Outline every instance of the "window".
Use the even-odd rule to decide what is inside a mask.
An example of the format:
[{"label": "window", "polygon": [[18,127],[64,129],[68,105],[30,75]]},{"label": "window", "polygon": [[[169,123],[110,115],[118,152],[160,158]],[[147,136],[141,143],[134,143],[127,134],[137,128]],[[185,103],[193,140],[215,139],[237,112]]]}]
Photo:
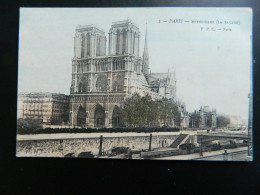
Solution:
[{"label": "window", "polygon": [[120,38],[120,32],[121,31],[117,30],[117,35],[116,48],[116,54],[119,54],[119,50]]},{"label": "window", "polygon": [[85,38],[84,34],[81,34],[81,58],[85,57],[84,56],[84,48]]},{"label": "window", "polygon": [[122,50],[122,54],[126,53],[127,48],[126,47],[126,43],[127,39],[126,35],[127,35],[125,28],[123,31],[123,43]]},{"label": "window", "polygon": [[107,87],[108,81],[107,77],[104,75],[100,75],[97,79],[96,83],[96,87],[97,91],[107,91]]},{"label": "window", "polygon": [[90,35],[88,32],[87,37],[87,56],[90,56]]},{"label": "window", "polygon": [[113,63],[113,70],[124,70],[125,69],[125,65],[123,61],[115,60]]}]

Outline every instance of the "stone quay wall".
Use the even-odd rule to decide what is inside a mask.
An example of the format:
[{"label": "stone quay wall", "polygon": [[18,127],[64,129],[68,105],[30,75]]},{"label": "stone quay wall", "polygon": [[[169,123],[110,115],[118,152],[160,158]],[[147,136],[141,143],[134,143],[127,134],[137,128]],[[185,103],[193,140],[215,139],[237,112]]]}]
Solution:
[{"label": "stone quay wall", "polygon": [[[62,157],[69,153],[75,153],[77,157],[77,155],[82,152],[91,152],[95,155],[98,155],[99,151],[100,143],[100,137],[92,137],[88,138],[73,138],[51,139],[25,140],[17,140],[17,146],[16,155],[19,157]],[[136,150],[149,149],[150,137],[149,133],[148,135],[142,136],[136,136],[114,137],[103,137],[102,146],[102,152],[106,153],[110,153],[114,147],[128,147],[132,150]],[[178,135],[153,135],[152,138],[151,149],[157,148],[168,147],[176,138],[177,140]]]}]

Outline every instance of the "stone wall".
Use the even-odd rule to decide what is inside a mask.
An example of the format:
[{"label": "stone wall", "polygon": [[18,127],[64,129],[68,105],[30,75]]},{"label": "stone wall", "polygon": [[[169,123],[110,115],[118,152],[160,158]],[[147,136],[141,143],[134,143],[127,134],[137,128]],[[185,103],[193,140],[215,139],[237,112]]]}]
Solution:
[{"label": "stone wall", "polygon": [[[25,156],[29,157],[29,156],[52,157],[62,157],[69,153],[75,153],[77,157],[77,155],[82,152],[91,152],[95,155],[98,155],[99,151],[100,144],[100,140],[99,136],[94,138],[83,138],[61,139],[54,139],[32,140],[17,140],[17,156]],[[149,149],[150,135],[149,137],[149,133],[147,136],[139,136],[117,137],[103,137],[102,150],[103,152],[110,153],[114,147],[128,147],[133,150]],[[179,135],[156,135],[152,137],[152,149],[155,148],[168,147]]]}]

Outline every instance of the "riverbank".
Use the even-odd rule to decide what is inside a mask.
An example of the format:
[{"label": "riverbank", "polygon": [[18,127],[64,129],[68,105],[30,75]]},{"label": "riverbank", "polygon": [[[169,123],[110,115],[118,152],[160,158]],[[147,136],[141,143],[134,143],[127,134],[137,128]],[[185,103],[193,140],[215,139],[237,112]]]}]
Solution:
[{"label": "riverbank", "polygon": [[[219,160],[223,161],[223,156],[224,150],[219,150],[217,151],[203,152],[203,156],[199,156],[201,155],[198,153],[189,154],[183,155],[169,156],[171,157],[156,158],[154,159],[160,160],[212,160],[209,157],[216,157],[212,159],[213,160]],[[226,149],[227,153],[229,154],[237,152],[247,152],[248,147],[241,147],[237,148],[231,149]],[[215,158],[217,157],[215,156],[220,156],[219,158]],[[246,162],[246,157],[245,160]]]},{"label": "riverbank", "polygon": [[[164,135],[178,135],[181,133],[185,133],[183,132],[162,132],[146,133],[142,133],[128,132],[126,133],[66,133],[46,134],[42,134],[22,135],[17,135],[17,141],[30,140],[48,140],[63,139],[67,139],[86,138],[98,138],[102,135],[104,137],[135,137],[150,136],[151,133],[153,136]],[[186,134],[196,134],[196,132],[189,131],[185,131]]]},{"label": "riverbank", "polygon": [[[198,133],[207,133],[207,131],[205,130],[199,130],[195,131],[189,130],[181,130],[178,132],[153,132],[145,133],[141,132],[139,133],[135,132],[113,133],[106,133],[102,132],[98,133],[61,133],[31,134],[22,135],[18,134],[17,137],[17,141],[26,140],[45,140],[50,139],[48,140],[61,139],[65,139],[86,138],[97,138],[101,136],[106,137],[115,137],[136,136],[150,136],[150,134],[155,135],[178,135],[182,133],[183,134],[195,135]],[[211,131],[213,132],[208,133],[212,135],[220,133],[227,134],[239,134],[243,135],[247,134],[243,131],[228,131],[230,132],[222,131]]]}]

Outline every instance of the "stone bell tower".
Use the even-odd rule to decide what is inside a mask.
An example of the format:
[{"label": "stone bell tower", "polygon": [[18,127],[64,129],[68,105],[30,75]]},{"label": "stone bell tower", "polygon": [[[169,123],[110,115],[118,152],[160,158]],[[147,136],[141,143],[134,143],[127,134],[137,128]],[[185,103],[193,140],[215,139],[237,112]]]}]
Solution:
[{"label": "stone bell tower", "polygon": [[139,44],[140,34],[139,29],[130,19],[124,20],[126,21],[113,22],[109,32],[109,55],[111,56],[116,55],[120,55],[131,54],[135,56],[139,56]]},{"label": "stone bell tower", "polygon": [[101,56],[105,56],[106,54],[106,41],[105,32],[98,27],[97,27],[93,25],[88,25],[84,26],[79,26],[76,28],[76,32],[74,40],[74,55],[75,59],[85,58]]}]

